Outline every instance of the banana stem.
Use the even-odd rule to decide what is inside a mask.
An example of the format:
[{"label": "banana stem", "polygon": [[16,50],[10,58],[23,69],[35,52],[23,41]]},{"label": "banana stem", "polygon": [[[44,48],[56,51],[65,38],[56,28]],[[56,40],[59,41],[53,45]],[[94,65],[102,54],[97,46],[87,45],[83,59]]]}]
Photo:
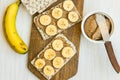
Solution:
[{"label": "banana stem", "polygon": [[17,0],[16,4],[20,5],[21,1],[22,0]]}]

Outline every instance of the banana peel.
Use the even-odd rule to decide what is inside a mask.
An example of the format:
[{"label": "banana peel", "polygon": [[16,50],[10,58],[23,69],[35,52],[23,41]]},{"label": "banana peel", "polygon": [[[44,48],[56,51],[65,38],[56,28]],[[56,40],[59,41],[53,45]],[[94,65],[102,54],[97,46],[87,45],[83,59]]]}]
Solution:
[{"label": "banana peel", "polygon": [[9,5],[5,13],[4,18],[3,24],[4,28],[4,32],[6,37],[6,39],[10,45],[17,53],[21,54],[25,54],[28,50],[28,48],[24,41],[22,40],[18,33],[16,29],[16,18],[19,8],[21,1],[19,0],[18,1],[13,3]]}]

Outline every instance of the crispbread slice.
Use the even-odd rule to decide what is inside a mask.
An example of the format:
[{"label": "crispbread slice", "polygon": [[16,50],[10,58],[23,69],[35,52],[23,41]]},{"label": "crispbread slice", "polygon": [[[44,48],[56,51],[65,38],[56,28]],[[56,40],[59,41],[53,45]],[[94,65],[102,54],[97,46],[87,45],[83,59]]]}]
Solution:
[{"label": "crispbread slice", "polygon": [[48,7],[52,4],[58,0],[21,0],[23,4],[32,16],[34,14],[37,12],[40,13],[42,12]]},{"label": "crispbread slice", "polygon": [[[70,11],[65,11],[63,7],[63,5],[64,1],[62,2],[48,10],[42,13],[41,13],[34,17],[34,21],[35,25],[37,28],[43,39],[44,40],[45,40],[60,33],[65,30],[71,27],[77,23],[80,23],[78,22],[82,21],[82,19],[81,15],[78,11],[75,5],[74,6],[72,10]],[[58,8],[62,9],[63,13],[62,17],[60,19],[62,18],[64,18],[68,20],[68,25],[66,29],[60,29],[57,24],[57,22],[59,19],[57,19],[53,18],[53,16],[51,14],[53,9],[56,9],[54,8]],[[40,17],[44,15],[47,15],[51,17],[51,23],[48,25],[52,25],[56,26],[57,30],[57,33],[54,35],[48,35],[45,31],[45,30],[47,26],[41,24],[40,21]],[[75,22],[71,22],[68,18],[68,16],[69,12],[73,12],[72,11],[76,13],[78,15],[79,19]],[[73,3],[74,5],[74,2]]]},{"label": "crispbread slice", "polygon": [[[71,58],[75,55],[77,51],[76,52],[76,48],[73,43],[69,40],[68,40],[67,36],[66,38],[63,34],[58,34],[45,48],[41,51],[40,51],[36,57],[31,61],[31,64],[43,75],[46,79],[50,80],[61,68],[65,65],[66,65],[67,62],[70,61]],[[50,48],[54,50],[52,47],[52,42],[57,39],[58,39],[59,39],[63,41],[64,45],[63,49],[65,47],[71,47],[73,50],[73,54],[70,58],[66,58],[61,55],[62,50],[58,51],[54,51],[56,52],[56,57],[62,57],[64,60],[64,65],[60,68],[55,68],[52,63],[53,60],[49,60],[49,61],[45,59],[43,55],[44,55],[45,50],[49,49]],[[43,69],[44,67],[41,69],[37,69],[34,64],[36,60],[37,59],[39,59],[37,58],[44,59],[46,64],[44,65],[49,65],[53,67],[55,72],[53,75],[48,77],[49,76],[47,76],[43,73]]]}]

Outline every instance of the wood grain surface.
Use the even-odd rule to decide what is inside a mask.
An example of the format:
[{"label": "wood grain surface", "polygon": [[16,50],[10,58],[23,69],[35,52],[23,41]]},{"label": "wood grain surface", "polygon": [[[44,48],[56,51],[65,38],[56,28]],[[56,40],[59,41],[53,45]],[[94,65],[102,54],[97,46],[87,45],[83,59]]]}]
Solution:
[{"label": "wood grain surface", "polygon": [[[77,23],[79,24],[74,25],[74,27],[72,27],[62,32],[69,40],[73,42],[77,49],[77,53],[62,69],[50,80],[66,80],[73,76],[77,73],[78,65],[79,53],[79,49],[80,39],[81,31],[80,29],[81,23]],[[28,57],[28,69],[40,79],[42,80],[46,80],[46,78],[41,75],[40,72],[35,69],[31,64],[32,63],[30,63],[33,58],[37,56],[38,52],[42,50],[53,38],[53,37],[49,39],[44,41],[43,39],[42,41],[42,38],[40,34],[36,28],[34,23],[32,23],[32,28],[31,30],[30,43]],[[84,0],[73,0],[80,14],[82,15],[83,11],[83,6]],[[60,2],[64,1],[62,0],[57,0],[59,1],[53,4],[53,5],[48,8],[49,9],[53,6],[59,3]],[[36,13],[33,17],[36,15],[37,15]]]}]

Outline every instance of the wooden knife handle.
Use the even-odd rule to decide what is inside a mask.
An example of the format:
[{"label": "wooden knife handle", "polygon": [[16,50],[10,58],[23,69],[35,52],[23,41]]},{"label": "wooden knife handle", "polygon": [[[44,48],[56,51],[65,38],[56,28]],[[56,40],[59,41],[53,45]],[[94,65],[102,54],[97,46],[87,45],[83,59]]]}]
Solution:
[{"label": "wooden knife handle", "polygon": [[105,42],[105,47],[107,51],[108,56],[111,63],[116,72],[119,73],[120,71],[120,67],[117,61],[113,50],[112,45],[110,41],[106,41],[108,42]]}]

